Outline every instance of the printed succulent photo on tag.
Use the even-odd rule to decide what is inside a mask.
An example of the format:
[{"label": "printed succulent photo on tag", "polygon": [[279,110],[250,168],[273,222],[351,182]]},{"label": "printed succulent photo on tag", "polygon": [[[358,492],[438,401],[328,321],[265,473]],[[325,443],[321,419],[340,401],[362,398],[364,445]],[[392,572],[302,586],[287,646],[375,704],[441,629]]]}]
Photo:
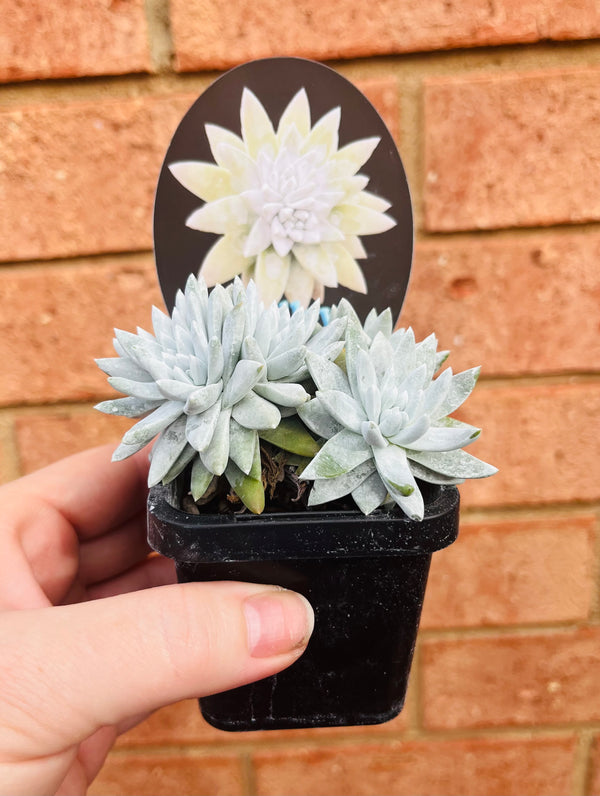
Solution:
[{"label": "printed succulent photo on tag", "polygon": [[156,263],[165,301],[170,308],[177,290],[183,288],[190,272],[202,277],[209,288],[240,276],[244,283],[252,279],[265,306],[282,299],[306,307],[315,298],[327,306],[348,296],[361,318],[374,306],[381,310],[388,304],[396,317],[400,310],[410,274],[413,243],[413,221],[407,182],[400,156],[390,134],[376,110],[356,87],[329,67],[299,58],[274,58],[252,62],[232,70],[209,87],[190,109],[175,132],[161,171],[156,195],[154,229]]}]

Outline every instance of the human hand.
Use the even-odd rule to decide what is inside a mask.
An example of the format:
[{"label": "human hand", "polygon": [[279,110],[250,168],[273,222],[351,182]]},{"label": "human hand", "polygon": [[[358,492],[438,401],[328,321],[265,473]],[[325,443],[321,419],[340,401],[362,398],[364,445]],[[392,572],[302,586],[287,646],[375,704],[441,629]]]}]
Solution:
[{"label": "human hand", "polygon": [[174,566],[171,561],[151,555],[145,537],[147,455],[143,452],[121,463],[110,463],[110,447],[105,446],[71,457],[0,488],[0,794],[83,794],[94,778],[118,734],[135,725],[155,709],[185,698],[207,695],[266,677],[290,665],[304,650],[312,629],[312,610],[305,599],[276,587],[228,582],[175,584]]}]

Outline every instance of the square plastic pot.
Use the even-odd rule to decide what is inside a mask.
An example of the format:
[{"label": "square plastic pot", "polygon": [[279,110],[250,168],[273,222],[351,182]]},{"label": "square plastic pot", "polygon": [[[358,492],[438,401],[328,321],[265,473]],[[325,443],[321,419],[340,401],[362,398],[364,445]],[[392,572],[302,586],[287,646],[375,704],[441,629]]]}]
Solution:
[{"label": "square plastic pot", "polygon": [[178,498],[169,487],[153,487],[148,500],[148,539],[154,550],[175,560],[179,582],[231,580],[279,585],[306,595],[315,610],[315,628],[305,654],[287,670],[258,682],[199,700],[204,718],[218,729],[236,731],[373,724],[391,720],[403,707],[432,553],[455,541],[458,531],[459,496],[456,487],[428,487],[424,520],[415,523],[400,513],[377,512],[367,517],[358,512],[311,511],[286,514],[191,515],[174,508]]}]

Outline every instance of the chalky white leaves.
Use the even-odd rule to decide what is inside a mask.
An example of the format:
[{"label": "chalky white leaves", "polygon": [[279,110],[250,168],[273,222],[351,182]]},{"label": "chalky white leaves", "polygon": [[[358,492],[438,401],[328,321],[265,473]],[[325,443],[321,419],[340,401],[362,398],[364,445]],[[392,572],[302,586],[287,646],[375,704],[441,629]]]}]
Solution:
[{"label": "chalky white leaves", "polygon": [[325,287],[343,286],[362,293],[367,292],[365,279],[357,260],[367,256],[360,236],[382,233],[392,228],[397,222],[385,212],[391,207],[388,201],[365,190],[370,178],[357,173],[369,159],[379,142],[377,137],[362,138],[338,149],[341,109],[333,108],[312,127],[309,101],[305,90],[301,89],[292,99],[284,111],[276,129],[259,99],[246,87],[241,100],[241,137],[217,125],[207,124],[205,130],[215,162],[182,161],[169,164],[170,171],[181,184],[205,203],[190,215],[185,224],[191,228],[220,235],[205,257],[199,272],[209,286],[227,282],[237,275],[255,282],[260,297],[267,305],[283,296],[306,307],[312,299],[323,299]]},{"label": "chalky white leaves", "polygon": [[157,436],[151,455],[149,485],[171,482],[191,463],[191,493],[196,500],[205,494],[214,477],[223,476],[249,509],[259,514],[265,505],[259,437],[305,458],[301,477],[313,481],[308,505],[324,504],[349,494],[366,515],[383,505],[397,504],[412,520],[424,517],[424,502],[417,480],[438,484],[452,484],[493,474],[497,470],[462,450],[479,435],[479,429],[449,417],[473,390],[480,370],[476,368],[454,375],[449,368],[434,379],[448,352],[438,352],[434,334],[417,344],[411,329],[393,332],[391,310],[370,313],[363,326],[349,302],[331,308],[329,325],[320,326],[318,301],[291,314],[288,305],[264,307],[251,280],[246,288],[238,277],[226,288],[218,284],[209,292],[203,280],[189,276],[184,293],[179,290],[171,318],[153,307],[153,335],[139,328],[136,335],[116,329],[116,357],[97,360],[112,386],[128,397],[105,401],[96,407],[106,413],[142,418],[127,432],[113,456],[116,461],[132,455]]},{"label": "chalky white leaves", "polygon": [[314,302],[308,310],[301,309],[291,315],[288,306],[263,306],[251,281],[246,289],[238,278],[226,288],[218,284],[209,294],[204,280],[189,276],[184,293],[179,290],[171,318],[153,307],[153,335],[139,328],[137,334],[116,330],[114,344],[118,357],[96,360],[99,366],[109,377],[109,384],[128,396],[100,403],[96,408],[106,413],[131,417],[146,415],[127,432],[113,456],[114,461],[129,457],[159,435],[152,449],[149,485],[171,482],[192,461],[192,494],[200,498],[214,477],[224,474],[235,489],[243,474],[260,482],[259,432],[278,428],[282,417],[291,414],[310,397],[301,384],[308,379],[306,352],[318,349],[325,358],[335,359],[342,349],[346,321],[341,317],[323,329],[319,324],[319,304]]},{"label": "chalky white leaves", "polygon": [[347,316],[345,370],[313,352],[307,353],[307,365],[318,389],[313,399],[299,408],[298,413],[308,427],[327,441],[302,474],[303,478],[314,479],[308,505],[325,503],[350,494],[363,513],[368,514],[384,503],[395,502],[411,519],[422,520],[424,515],[424,501],[416,479],[436,484],[456,484],[468,479],[490,476],[497,470],[461,449],[479,436],[480,430],[450,417],[469,395],[476,383],[480,369],[476,368],[454,375],[449,368],[433,379],[434,375],[446,358],[447,352],[438,352],[434,334],[417,344],[412,329],[393,331],[390,310],[378,315],[372,310],[363,328],[350,305],[344,302],[332,312],[333,317]]}]

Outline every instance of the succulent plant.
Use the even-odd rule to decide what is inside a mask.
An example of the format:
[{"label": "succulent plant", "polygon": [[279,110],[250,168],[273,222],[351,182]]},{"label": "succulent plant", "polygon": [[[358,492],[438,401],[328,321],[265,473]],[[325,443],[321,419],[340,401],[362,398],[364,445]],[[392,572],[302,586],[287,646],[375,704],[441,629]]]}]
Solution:
[{"label": "succulent plant", "polygon": [[125,435],[112,457],[117,461],[136,453],[158,435],[151,453],[149,485],[170,482],[190,466],[190,490],[195,501],[203,497],[216,477],[223,476],[251,512],[261,513],[265,502],[260,439],[294,455],[289,460],[303,480],[312,482],[308,506],[326,503],[349,494],[366,515],[380,506],[395,503],[412,519],[423,518],[424,502],[416,479],[436,484],[452,484],[493,474],[497,470],[462,449],[479,436],[479,429],[449,417],[472,392],[480,370],[476,368],[454,375],[449,368],[434,378],[449,352],[438,352],[435,334],[417,344],[411,329],[393,331],[391,311],[370,312],[363,326],[347,299],[330,309],[328,325],[319,325],[320,303],[291,311],[286,302],[264,308],[252,280],[246,288],[238,277],[226,288],[218,284],[209,292],[203,280],[189,276],[184,292],[178,292],[171,318],[153,307],[153,335],[139,328],[136,334],[115,329],[116,357],[96,360],[114,388],[128,396],[98,403],[100,412],[142,418]]},{"label": "succulent plant", "polygon": [[203,280],[189,276],[184,293],[179,290],[171,318],[153,306],[153,335],[139,328],[137,334],[116,330],[114,344],[118,357],[96,360],[100,368],[109,375],[109,383],[128,397],[104,401],[95,407],[104,413],[136,417],[146,415],[127,432],[113,455],[114,461],[129,457],[159,435],[152,450],[148,485],[171,482],[192,461],[191,490],[195,500],[205,493],[214,477],[223,474],[243,501],[254,511],[261,511],[264,504],[259,443],[260,433],[281,448],[311,456],[318,448],[310,434],[291,416],[310,397],[301,383],[309,377],[305,359],[309,350],[319,351],[325,361],[336,359],[342,348],[346,319],[340,317],[323,329],[319,324],[319,303],[291,314],[288,307],[272,305],[265,310],[251,281],[246,289],[238,278],[226,288],[219,284],[209,293]]},{"label": "succulent plant", "polygon": [[370,179],[356,172],[368,161],[379,142],[378,136],[352,142],[338,149],[338,132],[341,115],[340,107],[333,108],[312,127],[309,101],[305,90],[301,89],[291,100],[281,116],[276,130],[260,100],[248,89],[244,89],[240,109],[242,138],[219,126],[208,124],[205,129],[215,163],[192,161],[173,162],[169,167],[174,176],[185,188],[206,203],[188,216],[187,227],[220,235],[204,259],[200,272],[209,286],[226,282],[240,273],[245,280],[253,278],[265,305],[284,296],[307,307],[312,297],[323,299],[324,287],[336,287],[338,283],[356,291],[367,293],[366,281],[356,260],[368,256],[359,237],[388,231],[397,223],[386,212],[391,205],[386,200],[365,190]]},{"label": "succulent plant", "polygon": [[308,505],[325,503],[350,494],[361,510],[367,515],[383,504],[394,502],[412,519],[421,520],[424,515],[424,502],[416,479],[436,484],[456,484],[468,479],[492,475],[497,470],[461,449],[478,437],[480,430],[448,416],[471,394],[480,371],[476,368],[454,375],[449,368],[434,379],[434,375],[447,357],[447,352],[437,352],[437,340],[433,334],[418,344],[411,329],[392,331],[391,314],[371,312],[363,328],[348,302],[332,309],[332,318],[347,318],[344,368],[312,351],[307,356],[307,364],[317,388],[315,397],[297,409],[301,419],[314,433],[327,440],[302,474],[302,478],[314,480]]}]

